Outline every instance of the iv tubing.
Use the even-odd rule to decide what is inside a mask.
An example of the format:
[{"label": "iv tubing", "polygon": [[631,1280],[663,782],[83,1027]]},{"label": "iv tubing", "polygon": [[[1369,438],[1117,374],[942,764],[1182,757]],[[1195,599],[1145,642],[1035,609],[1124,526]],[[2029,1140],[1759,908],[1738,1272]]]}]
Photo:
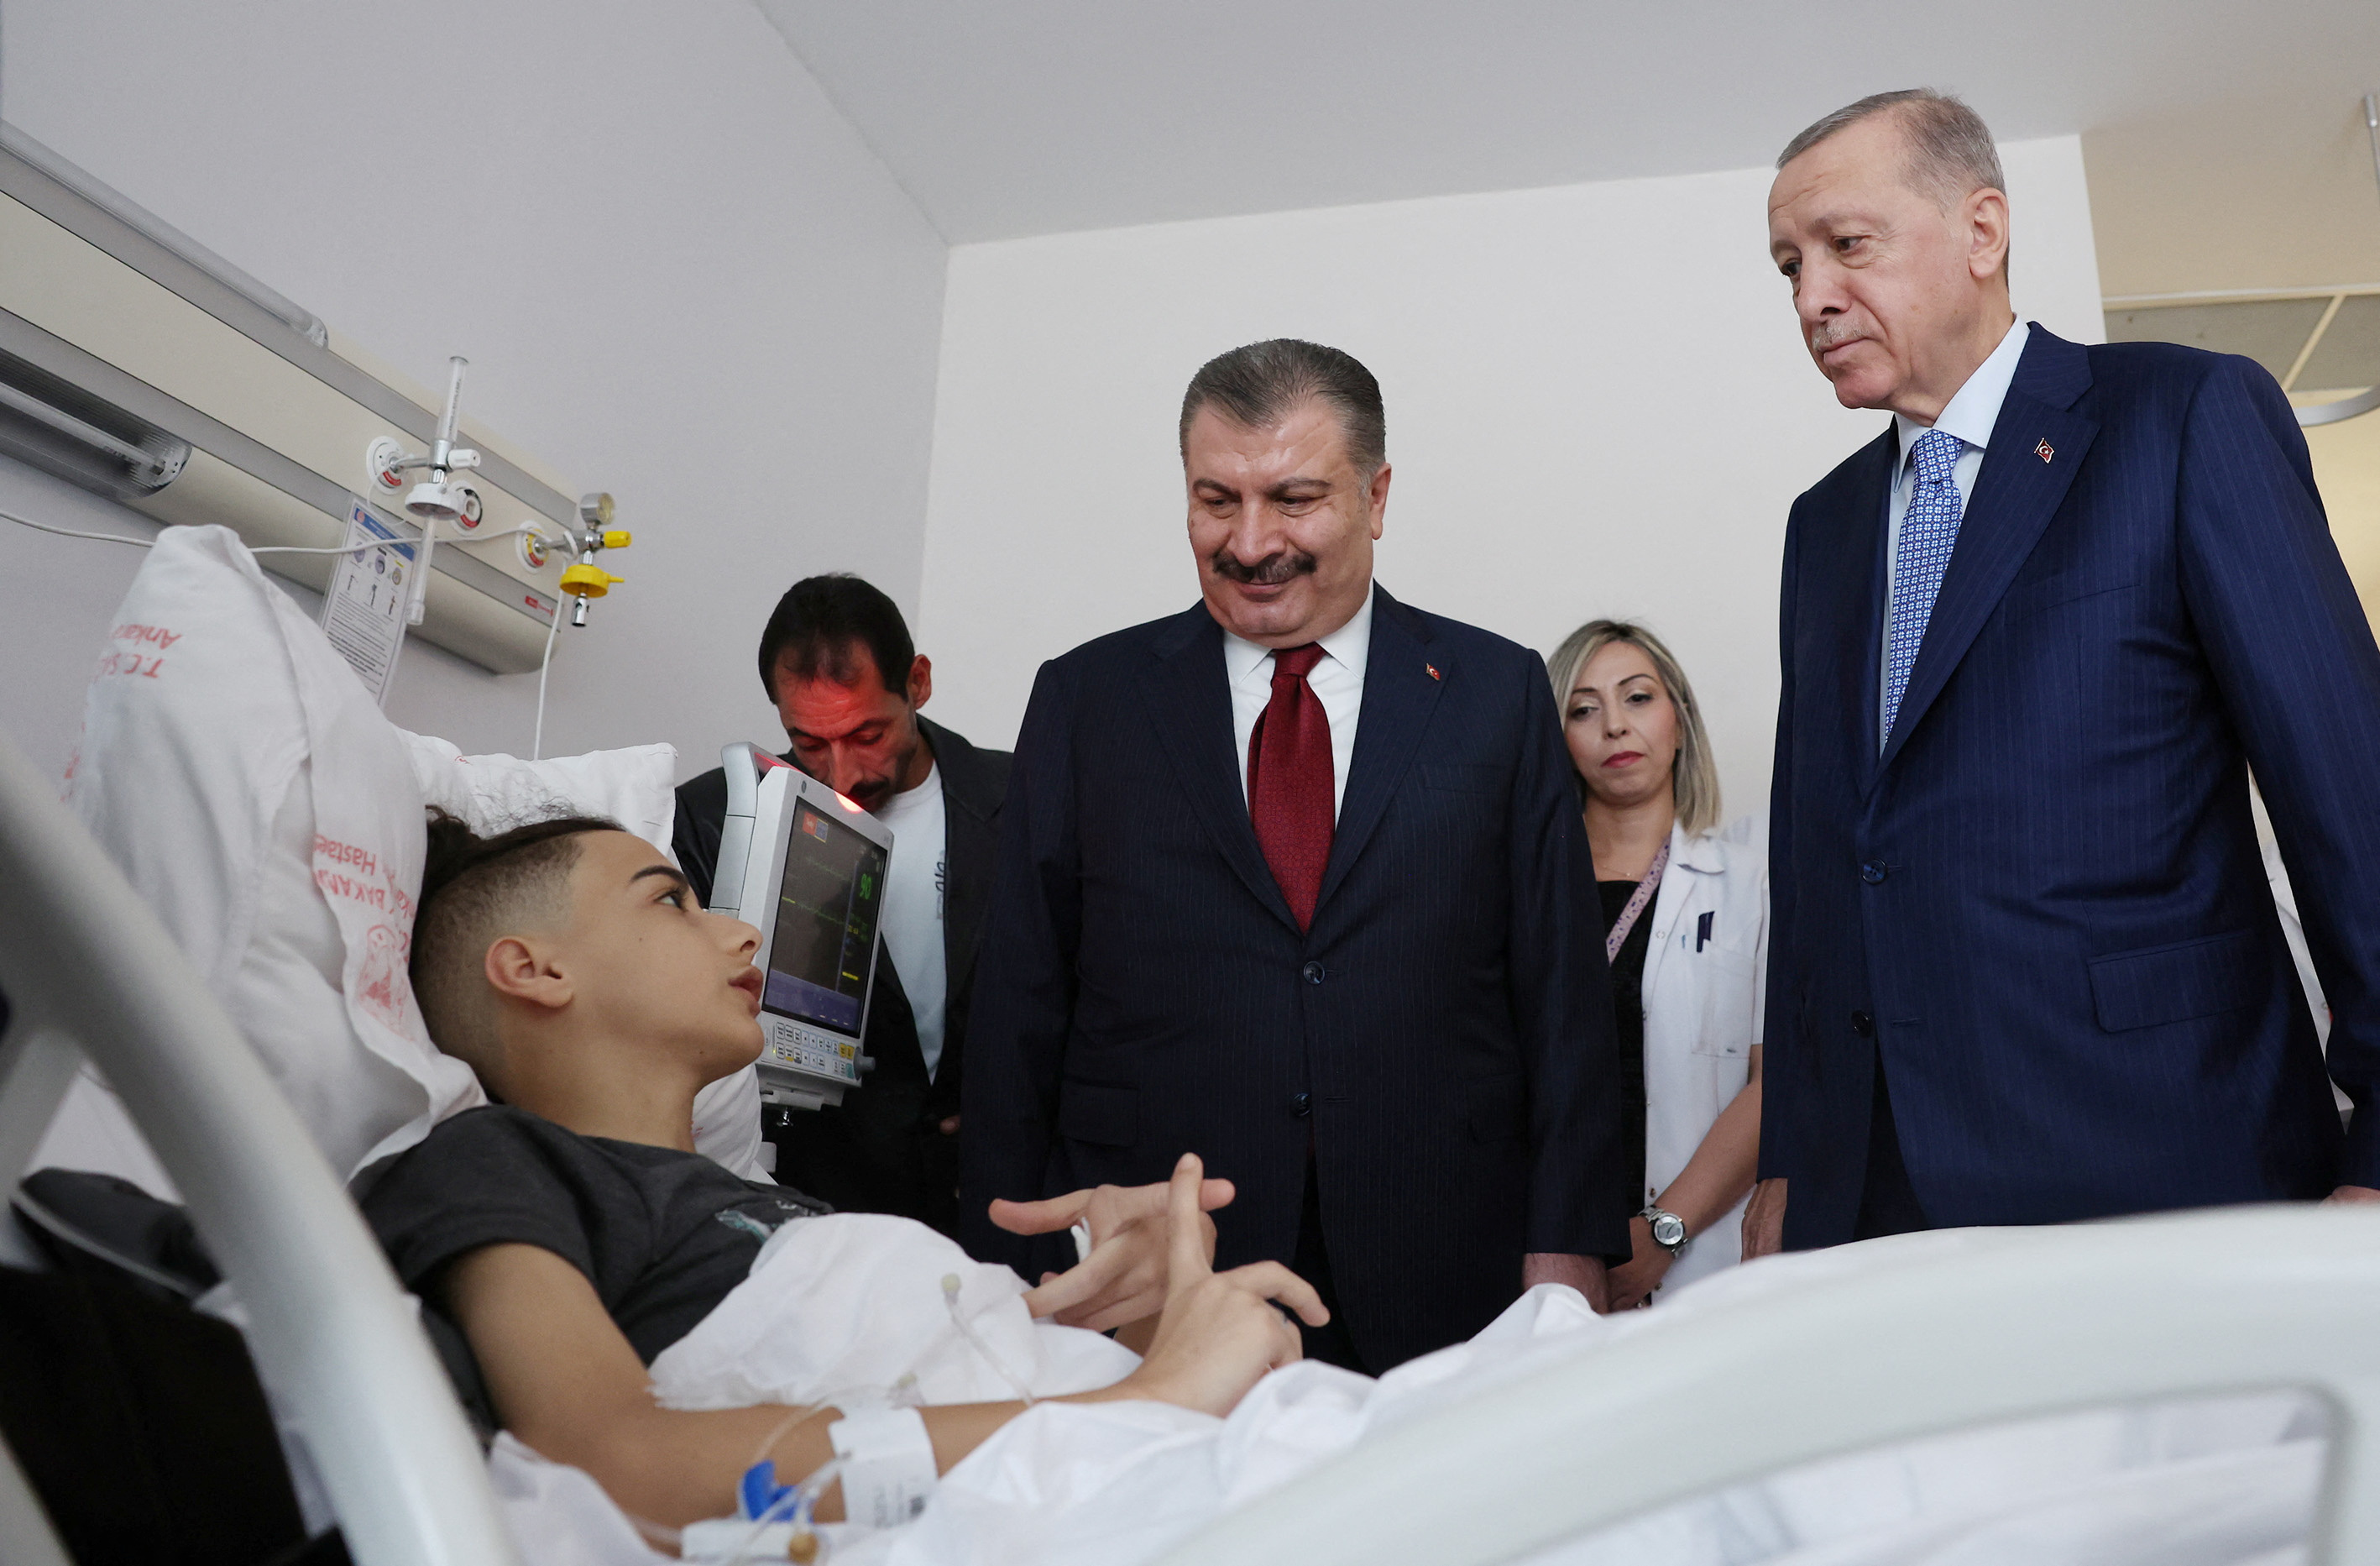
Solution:
[{"label": "iv tubing", "polygon": [[1011,1372],[1006,1363],[975,1331],[972,1324],[961,1311],[959,1298],[962,1285],[958,1274],[946,1274],[941,1282],[943,1297],[953,1324],[965,1341],[1006,1381],[1028,1408],[1038,1401],[1026,1383]]}]

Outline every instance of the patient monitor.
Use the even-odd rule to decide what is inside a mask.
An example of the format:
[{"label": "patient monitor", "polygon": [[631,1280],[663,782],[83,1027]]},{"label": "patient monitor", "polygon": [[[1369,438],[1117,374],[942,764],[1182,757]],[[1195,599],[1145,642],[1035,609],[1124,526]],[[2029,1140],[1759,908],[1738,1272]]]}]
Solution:
[{"label": "patient monitor", "polygon": [[857,805],[757,747],[740,742],[722,748],[727,802],[713,883],[711,911],[743,918],[762,932],[755,960],[764,976],[761,1020],[765,1041],[758,1064],[763,1099],[772,1103],[813,1109],[838,1103],[871,1062],[862,1052],[893,833]]}]

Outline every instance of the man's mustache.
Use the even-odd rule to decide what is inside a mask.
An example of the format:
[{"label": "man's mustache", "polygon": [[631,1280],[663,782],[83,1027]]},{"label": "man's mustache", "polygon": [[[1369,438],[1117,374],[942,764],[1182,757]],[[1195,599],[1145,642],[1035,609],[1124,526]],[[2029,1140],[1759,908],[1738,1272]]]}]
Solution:
[{"label": "man's mustache", "polygon": [[[846,788],[836,788],[835,791],[860,807],[872,812],[875,807],[890,797],[894,791],[892,779],[888,777],[856,780]],[[801,771],[832,788],[836,787],[831,779],[803,766]]]},{"label": "man's mustache", "polygon": [[1808,337],[1810,350],[1814,353],[1822,353],[1840,344],[1852,340],[1864,334],[1860,327],[1849,322],[1821,322],[1809,330]]},{"label": "man's mustache", "polygon": [[1210,565],[1217,575],[1232,581],[1253,586],[1278,586],[1314,572],[1318,564],[1316,558],[1302,552],[1289,551],[1278,552],[1253,564],[1244,564],[1224,550],[1218,550],[1210,558]]}]

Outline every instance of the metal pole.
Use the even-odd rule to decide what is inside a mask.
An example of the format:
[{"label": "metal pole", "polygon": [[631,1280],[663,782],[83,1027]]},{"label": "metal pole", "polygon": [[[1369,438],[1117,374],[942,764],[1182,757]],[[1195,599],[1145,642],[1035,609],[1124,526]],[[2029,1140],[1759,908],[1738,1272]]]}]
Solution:
[{"label": "metal pole", "polygon": [[2380,92],[2368,92],[2362,100],[2368,133],[2373,152],[2375,184],[2380,187]]}]

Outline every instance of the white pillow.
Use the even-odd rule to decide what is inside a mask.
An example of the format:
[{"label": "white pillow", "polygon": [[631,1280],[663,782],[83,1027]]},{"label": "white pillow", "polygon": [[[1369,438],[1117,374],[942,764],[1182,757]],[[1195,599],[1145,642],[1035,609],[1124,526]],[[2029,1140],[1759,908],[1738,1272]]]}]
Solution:
[{"label": "white pillow", "polygon": [[345,661],[227,529],[175,528],[162,533],[120,607],[87,697],[84,735],[67,782],[67,801],[200,969],[341,1175],[419,1140],[438,1118],[485,1099],[469,1068],[431,1046],[411,993],[406,965],[424,853],[423,803],[403,745]]},{"label": "white pillow", "polygon": [[[85,734],[67,778],[67,800],[200,969],[342,1175],[417,1143],[440,1118],[487,1100],[468,1067],[431,1045],[406,972],[425,849],[424,805],[432,799],[484,832],[561,812],[608,816],[666,849],[674,813],[674,748],[662,745],[530,764],[507,757],[465,758],[444,742],[409,734],[389,724],[343,659],[227,529],[175,528],[162,533],[119,610],[87,698]],[[697,1147],[737,1173],[762,1179],[758,1082],[750,1070],[708,1087],[697,1103]]]},{"label": "white pillow", "polygon": [[667,854],[674,826],[676,749],[663,743],[529,762],[508,755],[465,756],[451,742],[398,730],[426,803],[442,807],[485,836],[565,813],[608,818]]},{"label": "white pillow", "polygon": [[[450,742],[399,731],[410,752],[417,782],[427,803],[437,805],[485,835],[565,813],[606,817],[669,855],[674,818],[676,752],[672,745],[659,744],[531,762],[506,755],[463,756]],[[696,1148],[746,1179],[767,1180],[772,1152],[761,1135],[761,1102],[755,1066],[707,1086],[694,1102]]]}]

